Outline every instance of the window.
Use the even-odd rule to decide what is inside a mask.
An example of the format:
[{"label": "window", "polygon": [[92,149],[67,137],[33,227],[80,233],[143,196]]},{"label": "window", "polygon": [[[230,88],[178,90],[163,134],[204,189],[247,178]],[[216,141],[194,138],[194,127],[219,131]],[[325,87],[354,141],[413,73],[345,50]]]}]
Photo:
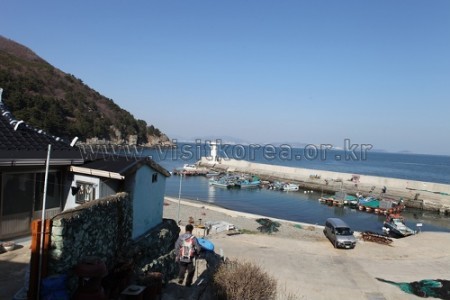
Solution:
[{"label": "window", "polygon": [[[61,173],[57,172],[49,172],[48,175],[47,189],[46,198],[46,209],[51,208],[56,208],[61,206],[61,192],[60,183]],[[42,211],[42,204],[44,189],[45,173],[36,173],[35,201],[35,205],[34,210],[37,211]]]},{"label": "window", "polygon": [[32,210],[34,198],[34,173],[26,173],[14,174],[3,174],[3,204],[2,211],[3,215],[10,215],[29,212]]},{"label": "window", "polygon": [[159,174],[155,173],[152,175],[152,183],[157,182],[157,175]]},{"label": "window", "polygon": [[80,182],[76,181],[78,182],[76,183],[78,191],[76,195],[76,199],[75,202],[79,204],[85,203],[95,199],[95,187],[93,183]]}]

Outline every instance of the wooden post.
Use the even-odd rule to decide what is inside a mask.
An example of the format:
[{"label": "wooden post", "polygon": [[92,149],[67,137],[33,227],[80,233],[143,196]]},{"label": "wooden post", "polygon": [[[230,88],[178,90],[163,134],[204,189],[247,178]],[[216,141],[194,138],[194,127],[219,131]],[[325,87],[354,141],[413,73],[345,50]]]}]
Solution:
[{"label": "wooden post", "polygon": [[41,270],[41,278],[45,278],[47,276],[48,272],[48,255],[50,247],[51,237],[52,220],[46,218],[45,223],[44,240],[41,259],[42,259]]},{"label": "wooden post", "polygon": [[40,245],[41,223],[41,220],[33,220],[31,228],[32,232],[31,248],[30,269],[30,275],[28,293],[28,299],[31,300],[38,299],[37,295],[38,289],[38,279],[39,259],[40,253],[39,249]]},{"label": "wooden post", "polygon": [[[41,273],[43,279],[47,274],[48,257],[48,253],[50,248],[50,238],[52,222],[51,220],[47,219],[44,224],[45,228],[44,240],[42,252],[42,255],[40,255],[41,235],[41,230],[42,220],[33,220],[31,227],[32,234],[31,245],[30,272],[29,284],[28,291],[28,299],[33,300],[38,299],[39,273],[39,266],[41,265],[42,268]],[[42,258],[42,262],[40,265],[40,258]]]}]

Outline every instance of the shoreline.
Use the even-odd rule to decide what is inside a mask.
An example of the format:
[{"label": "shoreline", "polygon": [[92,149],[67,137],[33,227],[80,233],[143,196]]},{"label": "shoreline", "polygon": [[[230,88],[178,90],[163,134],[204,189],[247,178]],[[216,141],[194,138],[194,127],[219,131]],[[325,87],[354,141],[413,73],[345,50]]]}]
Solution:
[{"label": "shoreline", "polygon": [[[406,293],[396,286],[382,282],[376,278],[402,283],[415,282],[426,279],[450,278],[450,255],[441,249],[447,249],[450,245],[450,233],[438,232],[425,232],[402,239],[394,239],[390,246],[364,240],[356,233],[357,245],[353,250],[335,249],[322,232],[322,226],[269,218],[280,223],[279,231],[269,234],[257,232],[245,232],[235,235],[228,235],[227,231],[208,234],[206,238],[214,244],[216,252],[228,259],[252,262],[262,268],[277,280],[278,290],[283,294],[296,296],[296,299],[318,299],[347,298],[349,294],[358,299],[366,299],[368,295],[375,295],[382,299],[417,299],[417,296]],[[176,219],[179,201],[180,206],[181,232],[184,232],[184,226],[190,216],[203,218],[203,221],[224,221],[232,223],[238,228],[254,230],[260,225],[254,219],[264,216],[226,209],[212,204],[200,203],[193,200],[165,197],[164,217]],[[200,238],[204,231],[198,231],[193,234]]]},{"label": "shoreline", "polygon": [[[222,221],[233,224],[237,229],[249,231],[255,233],[260,234],[258,228],[260,224],[255,221],[259,218],[266,218],[279,223],[278,231],[269,235],[274,236],[288,238],[296,238],[317,240],[323,237],[323,230],[324,226],[302,222],[293,221],[254,214],[236,211],[228,209],[212,204],[202,203],[192,200],[175,198],[166,196],[163,212],[163,217],[173,219],[177,221],[178,209],[178,201],[180,204],[180,226],[182,233],[191,216],[198,225],[200,218],[202,224],[209,221],[213,222]],[[206,235],[205,231],[195,228],[197,235]]]},{"label": "shoreline", "polygon": [[322,225],[314,224],[304,222],[300,222],[277,218],[261,215],[231,210],[215,204],[201,202],[199,201],[182,198],[179,200],[178,199],[173,197],[165,196],[165,200],[178,203],[180,201],[180,205],[187,205],[210,210],[216,211],[222,213],[227,214],[233,217],[244,217],[252,219],[264,218],[268,218],[275,221],[279,222],[288,223],[294,225],[298,224],[308,226],[316,226],[321,228],[325,228]]},{"label": "shoreline", "polygon": [[284,181],[297,184],[302,188],[331,193],[343,190],[351,194],[361,193],[366,196],[373,196],[391,198],[404,201],[405,206],[424,210],[437,211],[441,214],[446,215],[450,215],[450,184],[445,184],[437,183],[367,175],[346,173],[322,170],[310,169],[277,165],[272,165],[231,159],[227,160],[213,161],[203,157],[196,165],[210,168],[216,171],[229,172],[237,172],[258,175],[262,180],[273,181]]}]

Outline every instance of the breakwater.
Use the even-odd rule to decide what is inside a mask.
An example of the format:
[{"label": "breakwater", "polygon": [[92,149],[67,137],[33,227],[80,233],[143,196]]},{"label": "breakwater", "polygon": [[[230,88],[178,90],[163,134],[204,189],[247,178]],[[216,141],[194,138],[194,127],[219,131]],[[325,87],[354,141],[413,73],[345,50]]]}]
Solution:
[{"label": "breakwater", "polygon": [[262,180],[275,181],[283,181],[297,184],[303,189],[319,191],[326,193],[332,193],[343,190],[350,194],[362,193],[364,195],[382,196],[387,198],[402,199],[407,207],[410,207],[433,211],[438,211],[442,214],[450,215],[450,185],[438,183],[374,176],[359,174],[344,173],[321,170],[272,165],[232,159],[213,161],[204,157],[198,163],[198,165],[219,171],[228,172],[237,172],[258,175]]}]

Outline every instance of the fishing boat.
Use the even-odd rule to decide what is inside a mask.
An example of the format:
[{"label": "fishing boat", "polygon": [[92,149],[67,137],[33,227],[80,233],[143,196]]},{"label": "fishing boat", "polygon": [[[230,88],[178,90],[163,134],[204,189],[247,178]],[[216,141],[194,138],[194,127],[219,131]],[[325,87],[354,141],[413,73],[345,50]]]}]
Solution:
[{"label": "fishing boat", "polygon": [[371,196],[365,198],[361,197],[358,201],[358,208],[360,211],[373,212],[377,214],[383,214],[388,215],[394,213],[399,213],[404,210],[405,207],[402,200],[398,201],[394,199],[390,199],[386,198],[382,199],[378,199]]},{"label": "fishing boat", "polygon": [[181,169],[181,170],[186,171],[197,171],[198,169],[197,165],[193,164],[184,164],[182,168]]},{"label": "fishing boat", "polygon": [[213,186],[225,188],[232,188],[236,187],[236,181],[237,183],[236,177],[227,175],[224,175],[224,176],[217,178],[212,178],[209,180],[209,184]]},{"label": "fishing boat", "polygon": [[259,178],[257,177],[252,177],[252,179],[240,179],[235,182],[236,187],[245,189],[246,188],[256,188],[260,187],[261,182]]},{"label": "fishing boat", "polygon": [[282,188],[285,183],[279,181],[275,181],[273,182],[268,185],[268,189],[273,190],[282,190]]},{"label": "fishing boat", "polygon": [[329,195],[323,196],[317,200],[319,200],[319,202],[324,203],[330,205],[338,206],[347,205],[352,206],[352,205],[356,206],[358,200],[355,196],[349,195],[342,191],[340,191],[335,193],[335,195]]},{"label": "fishing boat", "polygon": [[206,168],[197,166],[198,165],[192,164],[184,164],[183,167],[175,169],[174,168],[173,174],[176,175],[188,175],[186,176],[193,175],[205,175],[210,171]]},{"label": "fishing boat", "polygon": [[360,211],[364,211],[371,212],[378,208],[379,208],[379,200],[373,197],[367,197],[365,198],[360,198],[358,204],[358,208]]},{"label": "fishing boat", "polygon": [[216,177],[221,175],[223,173],[216,171],[210,171],[212,170],[208,171],[206,174],[206,177]]},{"label": "fishing boat", "polygon": [[283,191],[297,191],[299,190],[299,186],[295,184],[290,183],[288,184],[284,184],[281,189]]},{"label": "fishing boat", "polygon": [[405,237],[408,236],[413,235],[417,232],[416,231],[406,226],[404,218],[401,215],[397,214],[389,214],[383,224],[383,227],[389,229],[385,231],[392,233],[401,237]]}]

